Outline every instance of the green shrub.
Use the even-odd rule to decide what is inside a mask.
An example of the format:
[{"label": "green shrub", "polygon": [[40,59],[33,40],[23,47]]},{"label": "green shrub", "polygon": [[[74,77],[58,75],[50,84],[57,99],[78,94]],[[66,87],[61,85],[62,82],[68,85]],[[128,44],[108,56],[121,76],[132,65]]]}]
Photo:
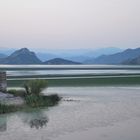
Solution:
[{"label": "green shrub", "polygon": [[4,113],[14,112],[20,109],[22,107],[14,105],[9,105],[1,104],[0,102],[0,114],[6,114]]},{"label": "green shrub", "polygon": [[24,97],[26,93],[24,90],[23,90],[9,89],[11,90],[6,91],[9,93],[15,96],[16,98],[17,96]]},{"label": "green shrub", "polygon": [[9,93],[15,96],[25,97],[24,98],[27,106],[21,106],[1,104],[0,102],[0,114],[2,114],[16,111],[20,109],[22,109],[26,107],[47,107],[56,105],[61,99],[61,97],[60,97],[56,94],[44,96],[45,95],[41,95],[41,93],[47,86],[47,81],[45,80],[35,79],[37,80],[31,80],[25,83],[24,86],[25,90],[17,90],[13,89],[6,91]]},{"label": "green shrub", "polygon": [[42,79],[34,79],[36,80],[31,80],[26,82],[24,85],[25,91],[26,91],[26,95],[34,95],[39,96],[39,95],[47,86],[47,81]]},{"label": "green shrub", "polygon": [[52,106],[56,104],[60,101],[61,98],[56,94],[54,95],[42,96],[30,95],[26,96],[25,99],[27,105],[31,107],[41,107],[46,106],[47,107]]}]

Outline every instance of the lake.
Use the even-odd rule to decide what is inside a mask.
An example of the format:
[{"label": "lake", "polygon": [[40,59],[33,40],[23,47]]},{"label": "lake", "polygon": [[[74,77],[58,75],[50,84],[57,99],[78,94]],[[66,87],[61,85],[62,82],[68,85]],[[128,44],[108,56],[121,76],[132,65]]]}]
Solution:
[{"label": "lake", "polygon": [[61,66],[56,65],[54,66],[48,65],[30,66],[32,65],[24,66],[13,66],[1,65],[0,70],[7,70],[8,87],[22,87],[23,81],[34,79],[38,78],[47,79],[49,87],[43,91],[46,94],[56,93],[63,97],[62,101],[57,106],[48,108],[37,109],[27,110],[20,112],[12,113],[5,115],[0,115],[0,140],[47,140],[94,140],[92,139],[99,140],[140,140],[140,134],[139,132],[140,128],[140,66],[128,66],[96,65],[79,65]]},{"label": "lake", "polygon": [[139,134],[140,126],[140,86],[131,86],[127,87],[123,86],[119,87],[89,87],[85,87],[51,87],[45,90],[44,93],[57,93],[63,97],[63,99],[58,106],[52,107],[48,109],[29,110],[22,112],[18,112],[0,116],[0,140],[36,140],[72,140],[70,139],[79,140],[94,140],[92,139],[101,140],[116,140],[120,139],[127,140],[140,140],[140,132]]},{"label": "lake", "polygon": [[112,84],[123,85],[139,85],[140,81],[140,66],[117,65],[116,65],[0,65],[0,70],[3,70],[7,72],[8,87],[9,86],[11,87],[22,86],[25,81],[32,79],[38,79],[36,78],[43,79],[47,79],[48,81],[48,85],[51,86],[79,86],[84,85],[88,86],[88,85],[92,86],[97,85],[108,85]]},{"label": "lake", "polygon": [[60,76],[65,76],[80,75],[78,76],[85,75],[109,75],[118,74],[116,75],[125,74],[140,74],[140,66],[136,66],[120,65],[0,65],[0,70],[6,70],[7,72],[8,77],[13,77],[17,76],[21,77],[26,76],[31,76],[42,75],[47,77],[48,76],[53,76],[51,77]]}]

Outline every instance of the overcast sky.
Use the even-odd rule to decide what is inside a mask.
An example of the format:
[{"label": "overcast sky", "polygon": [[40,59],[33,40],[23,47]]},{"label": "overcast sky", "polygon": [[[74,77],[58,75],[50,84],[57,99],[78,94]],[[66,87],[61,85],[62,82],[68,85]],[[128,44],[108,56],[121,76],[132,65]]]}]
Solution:
[{"label": "overcast sky", "polygon": [[115,47],[125,48],[129,47],[133,48],[140,47],[140,0],[0,0],[0,47],[15,48],[27,47],[30,48],[86,48],[112,47]]}]

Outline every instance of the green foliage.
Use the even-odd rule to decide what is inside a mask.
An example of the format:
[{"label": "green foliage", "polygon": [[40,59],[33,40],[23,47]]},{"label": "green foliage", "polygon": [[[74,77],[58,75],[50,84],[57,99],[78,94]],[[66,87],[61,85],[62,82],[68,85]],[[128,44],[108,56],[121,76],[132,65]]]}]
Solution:
[{"label": "green foliage", "polygon": [[58,102],[62,99],[56,94],[53,95],[43,96],[29,95],[25,96],[25,98],[26,106],[13,105],[9,105],[3,104],[0,103],[0,114],[3,114],[17,111],[23,109],[25,109],[29,107],[35,108],[40,107],[48,107],[53,106],[57,104],[58,104]]},{"label": "green foliage", "polygon": [[20,109],[22,107],[14,105],[9,105],[1,104],[0,102],[0,114],[6,114],[4,113],[14,112]]},{"label": "green foliage", "polygon": [[29,95],[25,97],[26,104],[31,107],[41,107],[46,106],[47,107],[55,105],[59,102],[61,98],[56,94],[53,95],[43,96]]},{"label": "green foliage", "polygon": [[47,81],[42,79],[34,79],[36,80],[31,80],[25,83],[24,86],[26,93],[26,95],[34,95],[39,96],[39,95],[47,86]]},{"label": "green foliage", "polygon": [[13,90],[8,90],[8,93],[13,94],[11,95],[17,96],[24,97],[24,98],[26,105],[26,106],[13,105],[9,105],[3,104],[0,103],[0,114],[2,114],[16,111],[20,109],[24,109],[26,107],[47,107],[56,105],[61,99],[57,94],[49,95],[47,96],[41,95],[41,93],[47,86],[47,81],[45,80],[41,80],[35,79],[37,80],[31,80],[25,83],[24,86],[25,90],[19,90],[11,89]]},{"label": "green foliage", "polygon": [[26,91],[22,90],[11,89],[6,92],[9,93],[15,96],[15,97],[20,96],[20,97],[24,97],[26,93],[24,92]]}]

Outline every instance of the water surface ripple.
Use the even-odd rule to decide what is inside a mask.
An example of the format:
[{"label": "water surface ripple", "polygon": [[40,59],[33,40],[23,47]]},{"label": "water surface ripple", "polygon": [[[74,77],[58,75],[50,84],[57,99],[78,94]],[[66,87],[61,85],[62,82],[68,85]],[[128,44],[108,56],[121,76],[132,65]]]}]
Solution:
[{"label": "water surface ripple", "polygon": [[[34,110],[23,112],[19,112],[6,115],[0,115],[0,140],[32,140],[30,139],[39,140],[56,140],[63,136],[75,133],[75,132],[80,133],[94,129],[93,133],[90,133],[90,137],[86,140],[91,140],[95,138],[99,138],[100,137],[95,137],[94,133],[98,132],[102,137],[102,131],[97,130],[100,128],[108,128],[115,127],[119,124],[122,123],[122,124],[128,121],[138,119],[140,122],[140,88],[138,87],[55,87],[47,89],[47,92],[52,93],[58,93],[64,98],[58,106],[47,109],[42,109]],[[140,139],[140,133],[137,137]],[[131,129],[131,124],[129,126]],[[133,131],[132,134],[133,137]]]}]

